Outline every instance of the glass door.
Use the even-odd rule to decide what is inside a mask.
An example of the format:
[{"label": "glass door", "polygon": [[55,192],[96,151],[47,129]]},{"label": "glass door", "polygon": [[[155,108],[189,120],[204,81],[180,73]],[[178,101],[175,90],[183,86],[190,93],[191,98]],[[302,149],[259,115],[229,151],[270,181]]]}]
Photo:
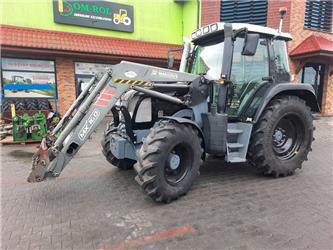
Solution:
[{"label": "glass door", "polygon": [[317,97],[318,103],[321,107],[322,102],[323,88],[325,69],[325,65],[324,64],[312,63],[307,63],[303,68],[300,73],[299,78],[301,83],[310,84],[312,85],[315,91]]}]

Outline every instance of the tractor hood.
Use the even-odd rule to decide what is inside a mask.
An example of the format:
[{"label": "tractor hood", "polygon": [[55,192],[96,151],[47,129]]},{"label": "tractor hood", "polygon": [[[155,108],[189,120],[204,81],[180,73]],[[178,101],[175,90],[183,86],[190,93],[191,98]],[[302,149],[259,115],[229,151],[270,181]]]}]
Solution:
[{"label": "tractor hood", "polygon": [[121,63],[112,67],[113,73],[113,78],[116,78],[124,80],[120,83],[127,83],[129,84],[136,81],[143,81],[153,83],[168,83],[187,82],[191,82],[199,76],[197,75],[168,69],[151,66],[126,61],[122,61]]}]

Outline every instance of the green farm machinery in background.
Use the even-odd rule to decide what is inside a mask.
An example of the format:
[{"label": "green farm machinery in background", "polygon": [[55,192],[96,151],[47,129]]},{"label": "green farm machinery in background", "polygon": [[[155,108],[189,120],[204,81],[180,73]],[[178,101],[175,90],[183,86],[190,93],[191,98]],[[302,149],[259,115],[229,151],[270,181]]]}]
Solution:
[{"label": "green farm machinery in background", "polygon": [[12,132],[14,142],[15,141],[26,141],[29,139],[31,139],[35,141],[41,141],[43,137],[47,134],[47,122],[46,117],[42,112],[38,112],[31,116],[26,113],[22,115],[17,115],[12,119],[13,127]]}]

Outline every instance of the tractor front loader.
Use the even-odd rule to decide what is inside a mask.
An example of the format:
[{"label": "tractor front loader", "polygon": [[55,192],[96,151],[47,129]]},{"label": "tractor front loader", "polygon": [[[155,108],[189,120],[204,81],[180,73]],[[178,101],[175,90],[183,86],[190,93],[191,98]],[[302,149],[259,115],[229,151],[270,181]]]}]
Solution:
[{"label": "tractor front loader", "polygon": [[[155,67],[148,66],[127,62],[123,62],[114,66],[107,72],[104,75],[98,74],[93,77],[85,89],[71,106],[54,130],[50,134],[44,138],[38,151],[33,157],[33,166],[32,171],[28,178],[28,182],[37,182],[45,179],[59,176],[62,170],[96,129],[107,113],[111,110],[114,115],[114,124],[119,124],[119,116],[118,112],[120,111],[123,119],[127,122],[124,134],[119,134],[120,138],[128,138],[133,144],[137,140],[129,123],[130,114],[124,107],[116,105],[122,95],[130,90],[142,93],[172,104],[184,107],[186,102],[192,101],[189,98],[184,101],[166,94],[151,90],[152,89],[164,88],[172,90],[182,90],[189,89],[189,86],[185,84],[199,77],[186,73],[178,72],[174,73],[172,70],[159,69]],[[181,83],[163,86],[156,82],[175,82],[175,79]],[[126,150],[135,150],[135,148],[127,147]],[[133,80],[134,75],[139,80]]]},{"label": "tractor front loader", "polygon": [[[128,62],[123,62],[113,66],[103,75],[96,75],[70,108],[54,130],[44,138],[38,151],[34,156],[32,172],[28,178],[28,182],[38,182],[47,179],[57,177],[101,122],[108,112],[112,111],[113,119],[106,128],[102,142],[102,151],[108,161],[114,166],[124,170],[135,168],[137,175],[135,179],[146,194],[156,201],[169,202],[187,193],[199,173],[199,167],[208,155],[223,157],[228,163],[241,163],[248,162],[261,173],[278,177],[292,175],[307,158],[313,138],[312,112],[318,112],[319,109],[312,85],[291,83],[285,42],[291,40],[291,36],[278,30],[255,25],[236,23],[214,23],[199,29],[192,33],[192,50],[184,49],[181,66],[183,72]],[[281,23],[285,12],[281,11]]]}]

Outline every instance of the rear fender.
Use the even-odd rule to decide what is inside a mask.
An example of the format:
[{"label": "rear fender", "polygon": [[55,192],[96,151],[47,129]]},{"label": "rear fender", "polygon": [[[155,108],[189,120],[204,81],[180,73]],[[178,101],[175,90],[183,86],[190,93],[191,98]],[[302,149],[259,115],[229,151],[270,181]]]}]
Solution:
[{"label": "rear fender", "polygon": [[265,108],[269,103],[270,101],[278,96],[284,96],[289,95],[296,96],[302,99],[306,102],[306,105],[310,107],[312,112],[320,112],[320,110],[314,90],[312,86],[308,84],[282,83],[284,84],[278,84],[274,85],[265,92],[265,95],[261,104],[258,108],[255,114],[253,119],[254,123],[257,122]]}]

